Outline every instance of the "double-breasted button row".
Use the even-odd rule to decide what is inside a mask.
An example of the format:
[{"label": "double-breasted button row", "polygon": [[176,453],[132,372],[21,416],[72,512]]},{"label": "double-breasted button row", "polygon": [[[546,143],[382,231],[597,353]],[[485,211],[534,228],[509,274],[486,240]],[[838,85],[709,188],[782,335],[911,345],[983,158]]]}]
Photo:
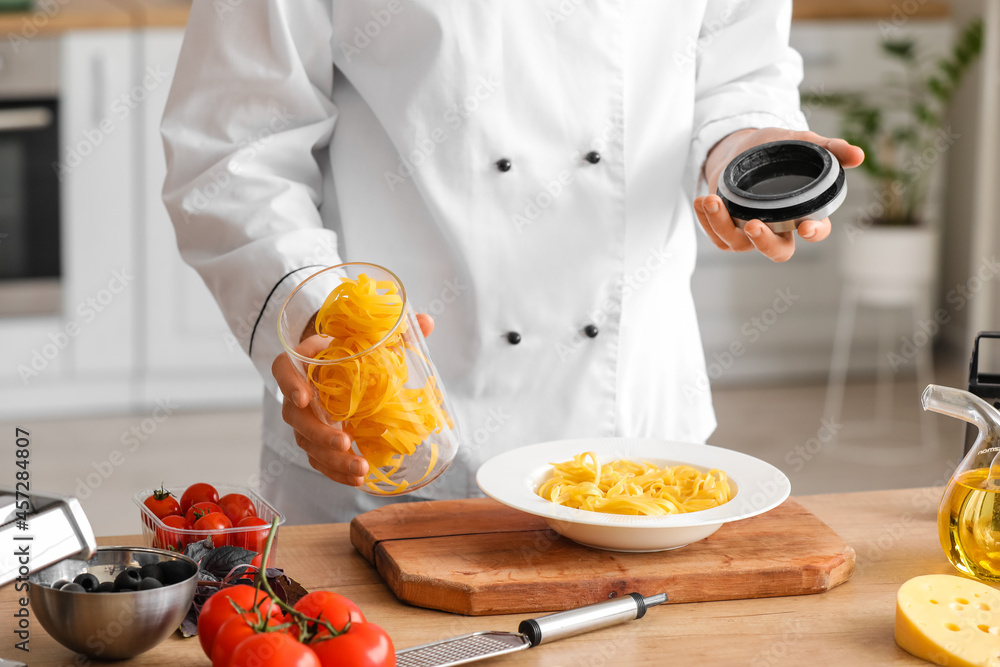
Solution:
[{"label": "double-breasted button row", "polygon": [[[494,163],[497,170],[504,173],[510,171],[513,165],[512,161],[508,158],[501,158]],[[595,151],[591,151],[582,157],[587,162],[591,164],[596,164],[600,162],[601,156],[599,152]]]},{"label": "double-breasted button row", "polygon": [[[520,343],[522,339],[522,337],[520,333],[516,331],[510,331],[503,335],[510,345],[516,345]],[[582,330],[585,336],[589,338],[595,338],[599,334],[599,330],[597,326],[593,324],[588,324]]]}]

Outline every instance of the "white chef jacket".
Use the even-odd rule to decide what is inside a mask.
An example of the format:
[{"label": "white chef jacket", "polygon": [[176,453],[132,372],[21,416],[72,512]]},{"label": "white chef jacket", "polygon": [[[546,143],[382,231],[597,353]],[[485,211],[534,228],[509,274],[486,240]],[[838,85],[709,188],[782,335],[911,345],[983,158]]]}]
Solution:
[{"label": "white chef jacket", "polygon": [[[280,348],[275,317],[289,291],[321,266],[354,260],[384,265],[400,276],[415,310],[432,314],[437,324],[428,347],[455,408],[463,450],[448,472],[418,495],[424,498],[475,496],[474,470],[500,451],[551,439],[620,435],[704,442],[715,426],[690,283],[695,257],[695,226],[691,204],[696,177],[710,147],[735,129],[772,126],[805,129],[798,98],[802,60],[788,45],[791,0],[371,0],[195,0],[163,123],[169,173],[163,190],[183,258],[201,275],[265,381],[264,444],[293,465],[309,467],[280,414],[280,395],[269,369]],[[308,492],[323,498],[332,519],[342,520],[379,503],[363,493],[317,475]]]}]

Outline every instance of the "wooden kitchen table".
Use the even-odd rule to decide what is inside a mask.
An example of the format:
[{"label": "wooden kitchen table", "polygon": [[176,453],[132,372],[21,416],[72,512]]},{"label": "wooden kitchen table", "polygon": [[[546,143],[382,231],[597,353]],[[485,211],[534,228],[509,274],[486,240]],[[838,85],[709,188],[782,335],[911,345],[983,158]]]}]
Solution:
[{"label": "wooden kitchen table", "polygon": [[[642,620],[545,645],[483,664],[493,665],[536,665],[572,667],[594,665],[839,665],[927,665],[898,648],[893,641],[895,598],[900,584],[914,576],[933,573],[954,573],[938,543],[935,517],[941,488],[926,488],[797,497],[800,502],[836,530],[857,551],[857,568],[852,580],[824,594],[791,597],[669,605],[653,608]],[[400,648],[479,630],[515,631],[522,616],[466,617],[406,606],[395,599],[372,568],[350,545],[347,524],[282,527],[279,538],[278,565],[310,590],[334,589],[357,602],[369,620],[382,625]],[[52,641],[33,618],[29,655],[14,650],[10,630],[3,631],[0,657],[21,659],[33,667],[76,664],[75,655]],[[123,665],[208,665],[196,639],[183,640],[176,634],[161,645]],[[13,585],[0,591],[0,616],[9,629],[15,604]],[[102,544],[139,544],[138,536],[99,539]]]}]

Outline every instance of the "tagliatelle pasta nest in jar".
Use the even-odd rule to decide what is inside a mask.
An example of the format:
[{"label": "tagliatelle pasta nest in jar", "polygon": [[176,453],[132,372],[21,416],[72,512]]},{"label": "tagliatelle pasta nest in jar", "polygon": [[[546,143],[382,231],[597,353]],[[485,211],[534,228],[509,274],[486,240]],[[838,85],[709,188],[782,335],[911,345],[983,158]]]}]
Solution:
[{"label": "tagliatelle pasta nest in jar", "polygon": [[553,464],[554,475],[538,487],[537,494],[550,501],[573,508],[606,513],[655,516],[693,512],[722,505],[732,498],[732,489],[724,472],[713,469],[704,474],[692,466],[684,465],[658,467],[647,462],[639,463],[618,459],[601,465],[594,452],[577,455],[570,461]]},{"label": "tagliatelle pasta nest in jar", "polygon": [[394,488],[393,493],[401,493],[411,484],[390,480],[403,461],[421,446],[431,446],[430,462],[424,476],[411,483],[418,484],[434,468],[438,454],[435,442],[423,445],[426,439],[446,426],[453,429],[453,421],[443,408],[443,397],[432,374],[422,387],[406,388],[408,377],[407,352],[423,357],[420,351],[406,339],[407,320],[399,321],[406,304],[393,281],[377,281],[361,273],[357,279],[343,277],[340,284],[327,297],[315,319],[315,333],[330,339],[326,347],[312,357],[316,360],[344,360],[331,364],[309,364],[307,371],[308,379],[316,389],[319,402],[333,421],[339,421],[343,430],[351,437],[371,468],[365,484],[374,491],[381,492],[375,485],[381,483]]}]

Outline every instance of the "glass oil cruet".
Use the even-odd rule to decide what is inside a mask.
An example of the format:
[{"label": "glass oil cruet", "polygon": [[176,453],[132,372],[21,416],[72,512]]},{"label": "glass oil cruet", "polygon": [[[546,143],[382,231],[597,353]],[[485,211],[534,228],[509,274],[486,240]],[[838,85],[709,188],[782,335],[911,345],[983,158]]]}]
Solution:
[{"label": "glass oil cruet", "polygon": [[948,558],[957,569],[975,578],[991,582],[1000,582],[1000,412],[979,397],[967,391],[935,385],[928,385],[921,396],[922,408],[973,423],[979,430],[975,443],[953,474],[945,490],[939,509],[938,519],[939,539]]}]

